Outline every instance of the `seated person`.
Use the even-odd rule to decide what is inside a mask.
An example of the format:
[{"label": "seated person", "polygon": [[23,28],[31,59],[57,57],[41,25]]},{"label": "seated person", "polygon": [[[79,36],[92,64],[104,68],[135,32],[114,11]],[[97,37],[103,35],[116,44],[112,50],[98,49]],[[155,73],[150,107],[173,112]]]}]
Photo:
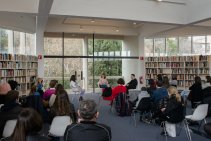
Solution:
[{"label": "seated person", "polygon": [[103,73],[102,73],[100,78],[98,82],[98,87],[103,88],[105,88],[109,86],[108,83],[107,78],[106,80],[106,75]]},{"label": "seated person", "polygon": [[170,81],[170,85],[173,86],[177,87],[178,81],[177,80],[177,76],[176,75],[172,75],[172,80]]},{"label": "seated person", "polygon": [[150,95],[151,97],[154,91],[155,89],[156,91],[156,83],[154,79],[149,79],[148,83],[149,87],[148,86],[147,91]]},{"label": "seated person", "polygon": [[119,78],[117,81],[117,85],[118,84],[116,87],[112,88],[112,95],[109,97],[104,97],[104,100],[111,100],[112,102],[113,98],[114,100],[116,96],[120,93],[126,93],[126,89],[127,90],[124,84],[125,84],[125,82],[123,78]]},{"label": "seated person", "polygon": [[129,83],[128,82],[126,86],[127,90],[132,89],[136,89],[138,82],[136,78],[135,79],[135,74],[131,74],[131,81]]},{"label": "seated person", "polygon": [[36,85],[33,84],[31,87],[31,89],[29,95],[40,95],[40,93],[36,91]]},{"label": "seated person", "polygon": [[55,94],[55,90],[56,84],[57,84],[55,80],[51,80],[49,84],[49,88],[44,92],[43,97],[44,100],[49,101],[50,98],[52,94]]},{"label": "seated person", "polygon": [[20,84],[17,83],[19,82],[12,80],[8,80],[8,82],[11,88],[11,90],[17,90],[17,88]]},{"label": "seated person", "polygon": [[30,108],[24,108],[19,114],[17,118],[17,123],[13,133],[12,136],[7,138],[3,139],[3,141],[47,141],[50,139],[44,136],[40,135],[39,131],[41,131],[43,124],[43,122],[41,116],[34,110]]},{"label": "seated person", "polygon": [[211,77],[210,76],[206,76],[206,80],[208,80],[203,84],[202,85],[202,89],[204,89],[211,86]]},{"label": "seated person", "polygon": [[156,104],[158,104],[160,100],[169,95],[168,94],[168,93],[166,88],[161,86],[163,85],[161,84],[164,84],[160,81],[158,81],[157,84],[157,88],[153,93],[151,97],[153,102]]},{"label": "seated person", "polygon": [[10,92],[11,88],[9,84],[4,82],[0,84],[0,104],[4,104],[5,103],[5,99],[6,95],[8,92],[9,90]]},{"label": "seated person", "polygon": [[5,98],[5,104],[1,107],[0,112],[0,136],[2,136],[3,130],[7,120],[17,119],[18,115],[22,109],[22,108],[17,102],[19,96],[19,92],[14,90],[12,90],[8,92]]},{"label": "seated person", "polygon": [[79,101],[83,100],[83,96],[85,92],[85,89],[82,89],[80,85],[76,82],[76,76],[74,75],[72,75],[70,79],[70,88],[71,88],[73,92],[79,92],[80,94]]},{"label": "seated person", "polygon": [[97,110],[97,104],[92,100],[84,100],[80,102],[78,113],[80,119],[78,124],[72,124],[67,127],[64,136],[64,141],[110,141],[111,139],[111,131],[110,127],[107,126],[102,124],[97,123],[96,121],[98,117],[99,113]]},{"label": "seated person", "polygon": [[138,99],[135,105],[135,107],[138,107],[138,105],[142,98],[146,97],[150,97],[150,96],[147,91],[147,88],[146,87],[142,87],[141,89],[141,93],[138,95]]}]

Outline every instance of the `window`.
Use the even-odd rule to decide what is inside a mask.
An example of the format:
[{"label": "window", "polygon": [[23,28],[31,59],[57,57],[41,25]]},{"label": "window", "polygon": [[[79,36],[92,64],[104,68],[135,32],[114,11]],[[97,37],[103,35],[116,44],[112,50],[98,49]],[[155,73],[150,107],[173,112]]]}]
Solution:
[{"label": "window", "polygon": [[14,51],[16,54],[20,54],[20,32],[16,31],[14,31]]},{"label": "window", "polygon": [[153,44],[153,39],[146,39],[144,40],[145,50],[145,55],[146,57],[153,56],[154,51]]},{"label": "window", "polygon": [[165,54],[165,38],[158,38],[154,39],[155,53],[154,55],[157,56],[164,56]]},{"label": "window", "polygon": [[178,54],[178,39],[176,38],[166,38],[166,52],[167,56],[174,56]]},{"label": "window", "polygon": [[191,53],[195,54],[199,54],[197,55],[204,54],[205,54],[205,45],[206,47],[205,40],[205,36],[193,36],[193,52]]},{"label": "window", "polygon": [[192,54],[191,53],[191,49],[192,51],[191,46],[191,37],[179,37],[179,55],[185,55],[183,56],[188,55]]},{"label": "window", "polygon": [[207,41],[206,52],[207,54],[211,54],[211,36],[209,36],[211,35],[207,36]]},{"label": "window", "polygon": [[0,51],[3,53],[8,53],[8,30],[2,29],[0,29]]},{"label": "window", "polygon": [[83,39],[69,38],[64,38],[64,55],[76,56],[80,56],[83,55]]},{"label": "window", "polygon": [[64,54],[62,52],[62,37],[48,37],[44,38],[44,51],[45,55],[60,55]]},{"label": "window", "polygon": [[30,34],[26,33],[26,53],[30,55],[36,55],[35,38],[36,37],[32,34]]}]

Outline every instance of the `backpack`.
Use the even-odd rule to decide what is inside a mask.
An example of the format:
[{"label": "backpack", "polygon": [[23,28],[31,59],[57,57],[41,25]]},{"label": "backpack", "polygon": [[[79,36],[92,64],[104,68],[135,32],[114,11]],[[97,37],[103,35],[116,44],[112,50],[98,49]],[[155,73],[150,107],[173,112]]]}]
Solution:
[{"label": "backpack", "polygon": [[120,93],[116,96],[115,101],[115,109],[119,116],[131,116],[132,108],[130,104],[129,103],[126,93]]},{"label": "backpack", "polygon": [[110,97],[112,94],[112,88],[110,87],[106,87],[108,88],[104,88],[102,95],[104,97]]}]

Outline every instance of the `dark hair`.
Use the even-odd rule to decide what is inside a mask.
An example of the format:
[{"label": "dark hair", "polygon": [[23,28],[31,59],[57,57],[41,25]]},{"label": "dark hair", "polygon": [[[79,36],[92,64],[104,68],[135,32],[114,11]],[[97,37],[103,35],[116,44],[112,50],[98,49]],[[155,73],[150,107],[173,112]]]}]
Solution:
[{"label": "dark hair", "polygon": [[19,91],[14,90],[10,90],[10,92],[9,90],[5,97],[5,104],[8,103],[14,102],[18,99],[19,95]]},{"label": "dark hair", "polygon": [[198,76],[196,76],[195,79],[195,83],[197,84],[201,84],[201,78]]},{"label": "dark hair", "polygon": [[123,78],[119,78],[117,81],[117,84],[121,84],[124,85],[125,83],[124,79]]},{"label": "dark hair", "polygon": [[97,105],[95,101],[93,100],[83,100],[82,102],[81,100],[79,107],[79,111],[81,118],[83,118],[85,120],[90,120],[94,118],[97,112]]},{"label": "dark hair", "polygon": [[19,85],[17,81],[12,80],[8,80],[8,82],[11,88],[11,90],[15,90]]},{"label": "dark hair", "polygon": [[177,80],[177,75],[172,75],[172,80]]},{"label": "dark hair", "polygon": [[56,85],[58,81],[56,80],[51,80],[49,84],[50,89],[51,88],[55,88]]},{"label": "dark hair", "polygon": [[101,75],[101,79],[103,75],[105,77],[102,79],[106,79],[106,77],[105,73],[102,73]]},{"label": "dark hair", "polygon": [[135,77],[135,74],[130,74],[134,77]]},{"label": "dark hair", "polygon": [[56,96],[60,90],[64,90],[64,86],[61,84],[57,84],[55,91]]},{"label": "dark hair", "polygon": [[161,81],[157,81],[157,83],[156,83],[158,87],[162,87],[163,86],[163,82]]},{"label": "dark hair", "polygon": [[36,85],[32,85],[31,88],[29,95],[30,94],[31,95],[35,93],[36,91]]},{"label": "dark hair", "polygon": [[71,110],[71,104],[70,104],[67,92],[63,89],[62,89],[60,90],[59,90],[54,103],[53,105],[53,109],[56,115],[56,116],[60,116],[69,115],[74,112],[72,111]]},{"label": "dark hair", "polygon": [[70,79],[70,81],[74,81],[75,83],[76,79],[76,76],[74,75],[72,75]]},{"label": "dark hair", "polygon": [[159,81],[163,81],[163,79],[162,74],[158,74],[157,77],[158,82]]},{"label": "dark hair", "polygon": [[169,80],[167,76],[164,76],[163,79],[163,86],[167,88],[169,88],[170,84],[169,85]]},{"label": "dark hair", "polygon": [[206,76],[206,78],[207,82],[211,83],[211,77],[210,76]]},{"label": "dark hair", "polygon": [[141,91],[147,91],[147,88],[145,87],[143,87],[142,86]]},{"label": "dark hair", "polygon": [[38,112],[31,108],[26,108],[22,110],[18,116],[17,121],[17,122],[16,126],[12,135],[13,140],[16,141],[26,141],[26,136],[30,133],[34,133],[39,132],[42,128],[42,126],[43,122],[41,117]]}]

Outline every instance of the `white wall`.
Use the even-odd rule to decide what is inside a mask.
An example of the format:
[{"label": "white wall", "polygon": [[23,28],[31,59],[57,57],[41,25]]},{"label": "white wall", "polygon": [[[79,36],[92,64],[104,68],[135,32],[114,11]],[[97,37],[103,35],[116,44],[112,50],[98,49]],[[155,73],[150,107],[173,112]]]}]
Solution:
[{"label": "white wall", "polygon": [[[138,64],[139,60],[135,59],[123,59],[122,62],[122,76],[123,76],[126,83],[128,83],[131,79],[131,74],[135,74],[135,75],[138,80],[139,75],[138,71],[139,67]],[[139,56],[137,49],[138,51],[138,40],[137,36],[125,36],[123,42],[123,49],[121,50],[126,51],[130,51],[131,56]]]}]

